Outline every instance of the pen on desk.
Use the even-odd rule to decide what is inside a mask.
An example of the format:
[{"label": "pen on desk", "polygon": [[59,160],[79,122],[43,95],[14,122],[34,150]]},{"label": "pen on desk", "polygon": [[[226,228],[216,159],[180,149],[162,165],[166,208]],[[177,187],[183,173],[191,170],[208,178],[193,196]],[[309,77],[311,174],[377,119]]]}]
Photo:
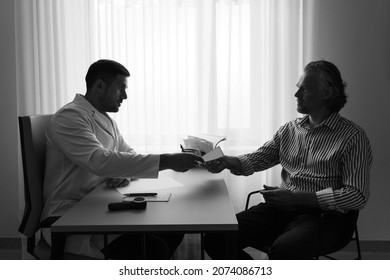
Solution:
[{"label": "pen on desk", "polygon": [[128,194],[124,194],[124,196],[130,197],[141,196],[139,197],[146,196],[156,196],[159,194],[157,193],[126,193]]}]

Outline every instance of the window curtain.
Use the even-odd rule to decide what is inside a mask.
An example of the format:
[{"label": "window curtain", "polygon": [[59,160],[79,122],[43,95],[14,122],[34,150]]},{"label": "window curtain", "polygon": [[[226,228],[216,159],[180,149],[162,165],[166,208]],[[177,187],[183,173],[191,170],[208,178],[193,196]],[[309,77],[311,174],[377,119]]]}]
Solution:
[{"label": "window curtain", "polygon": [[[272,137],[273,133],[287,121],[297,117],[295,97],[296,83],[304,66],[316,54],[316,18],[318,14],[317,1],[290,0],[65,0],[15,0],[18,96],[18,115],[53,113],[63,105],[73,100],[75,93],[85,93],[84,77],[90,64],[101,58],[113,59],[122,63],[129,69],[131,76],[128,81],[128,98],[118,113],[111,115],[117,122],[125,138],[131,146],[141,153],[179,152],[179,145],[186,136],[203,134],[224,136],[228,139],[220,145],[226,155],[237,155],[253,151]],[[263,184],[278,185],[280,178],[280,167],[247,177],[233,176],[227,171],[223,172],[235,210],[242,211],[247,192],[260,188]]]}]

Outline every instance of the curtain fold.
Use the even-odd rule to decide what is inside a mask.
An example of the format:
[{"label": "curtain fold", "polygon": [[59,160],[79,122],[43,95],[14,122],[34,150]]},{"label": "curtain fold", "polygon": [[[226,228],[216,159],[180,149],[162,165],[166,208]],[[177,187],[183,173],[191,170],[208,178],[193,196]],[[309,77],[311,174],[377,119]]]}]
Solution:
[{"label": "curtain fold", "polygon": [[[316,56],[316,37],[318,10],[318,1],[289,0],[85,0],[49,1],[45,0],[17,0],[15,5],[18,91],[18,115],[52,113],[72,99],[76,93],[85,93],[84,76],[90,64],[101,58],[114,59],[124,64],[131,73],[128,85],[128,99],[117,114],[112,114],[128,143],[141,153],[179,152],[179,143],[189,134],[193,135],[206,134],[227,136],[227,140],[221,145],[226,155],[236,155],[253,151],[272,137],[273,133],[287,121],[296,117],[295,85],[305,64]],[[236,177],[225,171],[224,175],[236,211],[243,210],[246,194],[251,190],[260,188],[263,184],[277,185],[280,179],[280,168],[275,168],[246,178]]]}]

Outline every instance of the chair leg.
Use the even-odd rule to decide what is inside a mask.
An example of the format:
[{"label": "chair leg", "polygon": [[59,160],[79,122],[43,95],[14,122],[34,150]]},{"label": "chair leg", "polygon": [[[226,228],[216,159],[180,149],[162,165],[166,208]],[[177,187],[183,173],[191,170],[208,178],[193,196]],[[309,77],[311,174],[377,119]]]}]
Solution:
[{"label": "chair leg", "polygon": [[357,251],[358,255],[357,260],[361,260],[362,258],[360,243],[360,242],[357,226],[355,228],[355,238],[357,249]]}]

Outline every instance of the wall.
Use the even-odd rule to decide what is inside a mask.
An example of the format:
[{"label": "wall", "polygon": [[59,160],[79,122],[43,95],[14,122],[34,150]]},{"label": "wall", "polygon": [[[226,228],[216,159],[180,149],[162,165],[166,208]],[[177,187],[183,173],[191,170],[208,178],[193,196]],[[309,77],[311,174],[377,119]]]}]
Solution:
[{"label": "wall", "polygon": [[388,138],[390,134],[390,126],[388,122],[390,118],[390,19],[389,15],[390,7],[390,0],[328,0],[320,2],[320,11],[318,35],[319,47],[318,51],[319,57],[334,62],[339,68],[348,85],[347,90],[349,97],[346,107],[341,111],[342,115],[356,122],[366,130],[371,142],[374,160],[371,175],[371,196],[366,208],[361,213],[359,223],[359,229],[362,240],[390,240],[390,188],[387,175],[390,171],[390,146]]},{"label": "wall", "polygon": [[18,190],[19,186],[18,173],[18,138],[16,84],[16,80],[15,76],[16,70],[14,20],[14,0],[0,0],[0,36],[1,40],[0,49],[0,64],[2,68],[0,75],[1,94],[0,111],[0,127],[1,131],[0,146],[2,150],[0,158],[0,225],[0,237],[15,237],[19,236],[17,230],[19,223],[19,205]]},{"label": "wall", "polygon": [[[390,120],[390,72],[390,20],[388,14],[390,10],[390,1],[384,0],[328,0],[319,2],[320,13],[318,35],[319,42],[318,57],[332,61],[338,65],[348,85],[349,101],[342,114],[360,124],[367,132],[372,144],[374,156],[374,164],[372,170],[372,194],[368,205],[361,213],[359,227],[362,240],[390,240],[390,205],[388,201],[390,197],[390,189],[386,175],[390,168],[390,145],[388,144],[389,126],[386,121]],[[0,159],[0,176],[1,180],[0,195],[0,237],[13,237],[18,236],[17,229],[19,223],[18,174],[18,160],[17,105],[16,97],[15,62],[14,5],[13,0],[0,0],[0,64],[2,68],[0,79],[2,101],[0,103],[0,126],[1,130],[0,145],[3,149]]]}]

